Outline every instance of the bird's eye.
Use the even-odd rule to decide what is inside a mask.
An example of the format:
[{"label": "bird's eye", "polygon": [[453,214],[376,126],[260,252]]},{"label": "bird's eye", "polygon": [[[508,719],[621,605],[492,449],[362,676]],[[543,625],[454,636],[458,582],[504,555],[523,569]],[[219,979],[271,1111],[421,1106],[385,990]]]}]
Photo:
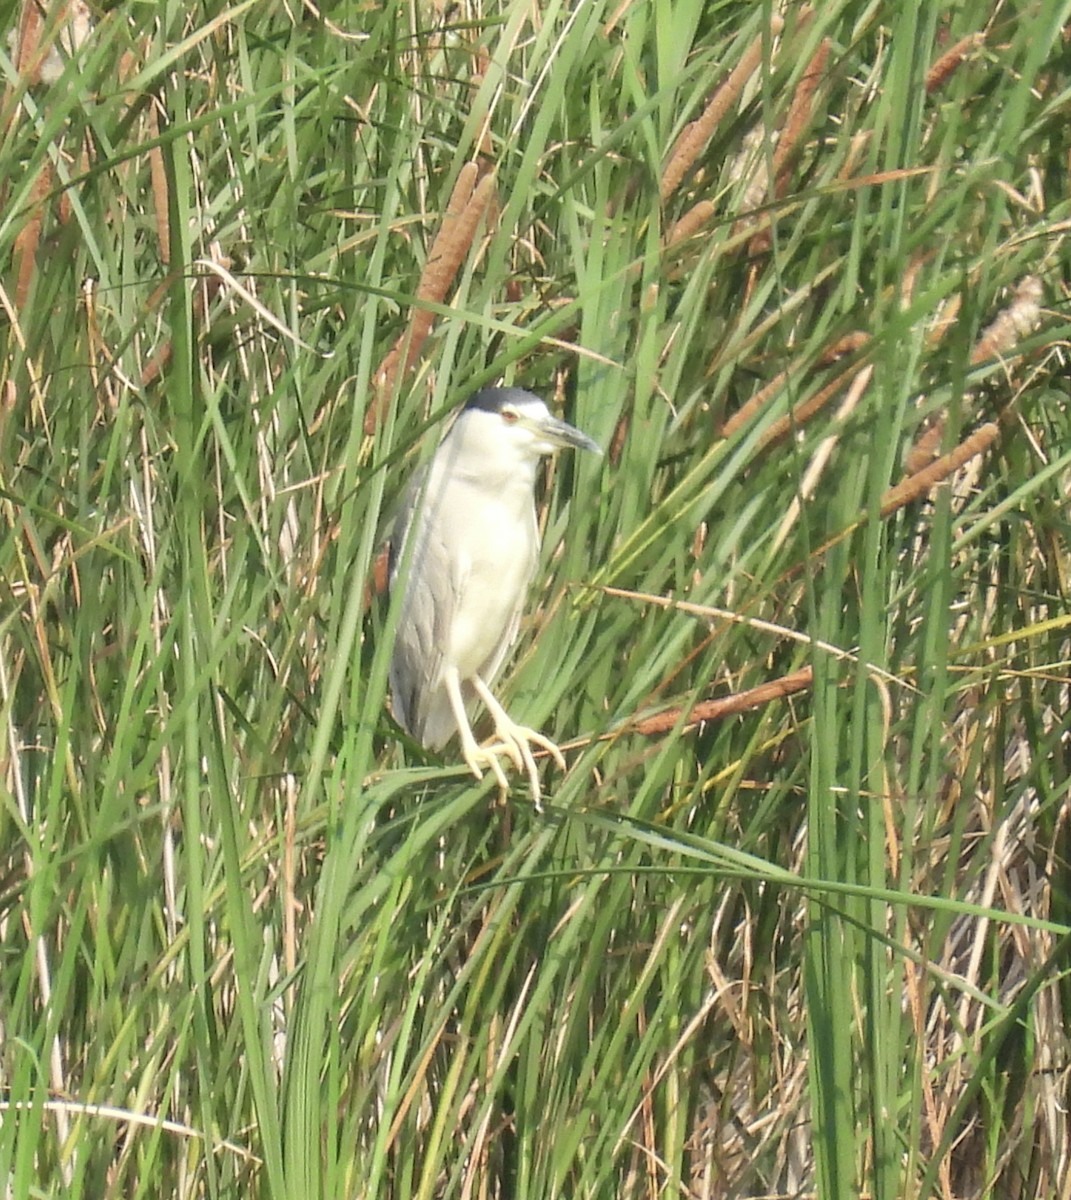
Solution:
[{"label": "bird's eye", "polygon": [[519,419],[519,414],[514,408],[503,408],[500,410],[502,419],[508,424],[515,424]]}]

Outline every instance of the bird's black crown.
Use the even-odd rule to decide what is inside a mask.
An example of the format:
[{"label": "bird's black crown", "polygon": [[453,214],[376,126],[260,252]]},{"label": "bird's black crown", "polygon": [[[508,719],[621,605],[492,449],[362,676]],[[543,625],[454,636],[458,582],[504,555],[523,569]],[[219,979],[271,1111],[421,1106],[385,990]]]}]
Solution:
[{"label": "bird's black crown", "polygon": [[482,389],[473,395],[464,405],[464,411],[477,409],[489,412],[499,412],[506,403],[518,403],[528,400],[536,399],[533,394],[522,389],[513,387],[507,388],[490,387]]}]

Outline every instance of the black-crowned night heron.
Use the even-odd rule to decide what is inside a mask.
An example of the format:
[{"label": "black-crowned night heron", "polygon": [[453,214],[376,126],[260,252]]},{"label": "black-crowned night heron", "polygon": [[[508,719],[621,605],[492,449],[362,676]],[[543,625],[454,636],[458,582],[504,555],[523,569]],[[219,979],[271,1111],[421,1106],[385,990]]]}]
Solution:
[{"label": "black-crowned night heron", "polygon": [[[404,588],[390,672],[395,718],[428,749],[439,749],[458,731],[464,760],[478,779],[490,767],[503,793],[509,789],[500,759],[505,757],[527,772],[537,808],[541,797],[532,744],[547,750],[564,770],[562,753],[551,740],[510,718],[490,689],[517,634],[523,603],[538,562],[539,536],[533,495],[539,459],[567,446],[601,452],[595,442],[573,426],[553,417],[538,396],[516,388],[488,388],[477,393],[458,414],[427,468],[411,481],[391,544],[390,571],[392,591],[399,582]],[[494,720],[496,738],[482,747],[476,742],[466,711],[467,705],[478,696]]]}]

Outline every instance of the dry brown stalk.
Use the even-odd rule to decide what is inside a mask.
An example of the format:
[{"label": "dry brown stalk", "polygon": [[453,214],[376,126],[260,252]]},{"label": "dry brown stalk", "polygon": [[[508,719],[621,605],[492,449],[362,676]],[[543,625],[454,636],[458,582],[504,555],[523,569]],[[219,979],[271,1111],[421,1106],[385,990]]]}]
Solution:
[{"label": "dry brown stalk", "polygon": [[[702,722],[717,720],[757,708],[810,688],[813,682],[813,669],[809,665],[800,670],[741,692],[696,704],[688,714],[685,727],[693,727]],[[656,735],[668,732],[676,727],[684,710],[678,707],[634,723],[631,730],[642,735]]]},{"label": "dry brown stalk", "polygon": [[1021,339],[1029,335],[1037,326],[1040,316],[1040,306],[1043,293],[1040,278],[1031,275],[1023,278],[1016,288],[1012,304],[1000,313],[986,329],[972,351],[970,361],[973,366],[1007,355]]},{"label": "dry brown stalk", "polygon": [[[663,202],[674,193],[739,95],[761,61],[764,37],[761,33],[749,45],[738,64],[714,94],[701,115],[684,127],[670,151],[663,170],[660,193]],[[783,27],[783,19],[774,14],[770,24],[769,37],[776,37]]]},{"label": "dry brown stalk", "polygon": [[716,210],[713,202],[707,199],[703,199],[690,208],[672,227],[666,237],[665,244],[668,248],[693,236],[713,218]]},{"label": "dry brown stalk", "polygon": [[823,37],[795,90],[784,125],[773,154],[773,173],[775,181],[775,195],[779,197],[784,195],[788,185],[791,160],[812,118],[816,91],[824,75],[830,52],[830,39]]},{"label": "dry brown stalk", "polygon": [[[475,52],[473,68],[469,84],[471,94],[475,95],[484,81],[491,64],[491,57],[487,48],[482,45]],[[485,115],[479,132],[474,140],[478,151],[489,163],[494,161],[494,147],[491,131],[492,110],[489,108]]]},{"label": "dry brown stalk", "polygon": [[865,130],[859,133],[853,134],[849,141],[848,150],[844,161],[837,174],[837,179],[842,182],[854,178],[856,168],[872,138],[873,130]]},{"label": "dry brown stalk", "polygon": [[968,56],[985,43],[985,33],[975,32],[959,40],[934,63],[927,74],[925,86],[927,94],[932,94],[940,89]]},{"label": "dry brown stalk", "polygon": [[604,25],[602,31],[603,38],[609,38],[621,20],[628,11],[632,4],[632,0],[620,0],[619,5],[610,18]]},{"label": "dry brown stalk", "polygon": [[461,169],[437,235],[432,244],[416,293],[417,302],[410,314],[408,327],[385,357],[374,375],[374,397],[365,415],[364,426],[366,434],[373,434],[383,406],[393,393],[399,373],[404,375],[417,361],[434,323],[436,313],[423,305],[443,303],[472,244],[478,225],[494,199],[496,178],[491,171],[476,183],[479,167],[470,161]]},{"label": "dry brown stalk", "polygon": [[933,488],[970,460],[987,451],[999,437],[999,425],[989,422],[980,427],[965,441],[948,453],[887,491],[882,498],[880,513],[883,518],[930,492]]}]

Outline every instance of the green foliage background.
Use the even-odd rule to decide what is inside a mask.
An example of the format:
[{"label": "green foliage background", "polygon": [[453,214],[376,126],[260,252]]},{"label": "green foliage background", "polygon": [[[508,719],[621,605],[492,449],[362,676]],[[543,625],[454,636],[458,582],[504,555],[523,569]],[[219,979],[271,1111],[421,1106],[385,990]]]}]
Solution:
[{"label": "green foliage background", "polygon": [[[1060,1195],[1068,1188],[1068,480],[1069,9],[1052,3],[790,5],[775,41],[770,4],[669,1],[571,4],[121,3],[92,12],[91,35],[41,80],[43,50],[65,35],[58,4],[25,52],[26,10],[4,9],[0,249],[0,1183],[10,1197],[871,1197]],[[512,712],[565,744],[570,771],[546,770],[547,812],[536,814],[521,784],[510,800],[402,739],[385,706],[392,609],[367,593],[389,512],[450,411],[483,381],[502,379],[536,389],[609,450],[553,466],[543,495],[544,568],[503,693]],[[470,160],[495,173],[496,198],[416,365],[365,432],[376,370],[405,329],[429,247],[460,169]],[[757,37],[763,63],[671,195],[659,188],[673,143]],[[950,450],[992,420],[1000,439],[908,505],[881,510],[927,422]],[[791,105],[824,39],[828,51],[798,145],[773,192],[761,186]],[[811,686],[696,724],[693,706],[809,668]],[[713,215],[694,237],[673,243],[671,226],[702,200]],[[848,366],[834,399],[809,421],[800,407]],[[770,383],[768,402],[725,437],[724,421]],[[967,37],[955,70],[926,86],[931,66]],[[1024,313],[1014,296],[1036,277],[1043,303]],[[976,351],[1004,311],[1000,354]]]}]

